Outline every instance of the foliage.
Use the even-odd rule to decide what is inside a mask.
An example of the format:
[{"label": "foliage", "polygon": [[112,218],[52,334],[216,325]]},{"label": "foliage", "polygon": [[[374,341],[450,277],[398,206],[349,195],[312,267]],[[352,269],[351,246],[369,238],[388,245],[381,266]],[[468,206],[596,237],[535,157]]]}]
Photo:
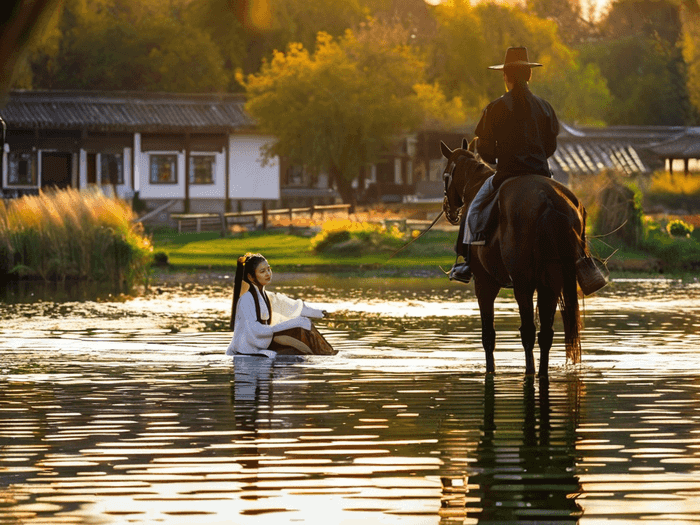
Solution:
[{"label": "foliage", "polygon": [[311,248],[317,253],[348,255],[358,256],[364,253],[371,253],[392,251],[400,247],[404,241],[405,237],[395,225],[387,229],[384,225],[369,223],[361,223],[348,220],[340,220],[336,219],[324,222],[321,232],[311,239]]},{"label": "foliage", "polygon": [[543,63],[544,67],[533,70],[532,91],[547,99],[556,109],[560,119],[569,122],[589,125],[601,123],[611,99],[607,86],[598,66],[581,62],[577,53],[563,43],[556,23],[549,19],[539,18],[522,8],[490,3],[481,3],[473,7],[458,2],[440,4],[434,13],[439,23],[431,54],[431,70],[435,79],[446,88],[447,95],[462,97],[471,120],[477,120],[483,106],[504,93],[503,74],[488,70],[488,66],[502,62],[505,49],[514,43],[526,43],[531,60]]},{"label": "foliage", "polygon": [[358,32],[347,31],[341,39],[335,39],[325,33],[318,33],[315,52],[311,53],[300,44],[290,44],[286,52],[276,52],[271,61],[265,62],[259,74],[238,77],[238,81],[245,86],[248,96],[247,109],[257,121],[261,131],[275,135],[277,140],[264,151],[267,157],[281,156],[319,170],[327,170],[336,183],[345,202],[351,202],[355,195],[349,184],[358,174],[361,167],[376,161],[392,139],[399,133],[414,129],[430,119],[451,118],[452,123],[463,121],[459,102],[455,102],[449,110],[445,107],[448,103],[435,85],[427,86],[423,81],[425,64],[417,52],[408,45],[411,36],[399,25],[389,26],[374,20]]},{"label": "foliage", "polygon": [[646,226],[644,238],[640,247],[650,254],[663,260],[666,268],[673,270],[693,270],[697,271],[700,267],[700,241],[692,235],[681,237],[674,236],[669,233],[669,224],[664,229],[663,225],[655,221],[649,221]]},{"label": "foliage", "polygon": [[184,9],[186,2],[172,2],[169,9],[163,9],[160,3],[154,0],[137,3],[119,0],[68,0],[57,25],[60,36],[57,45],[53,40],[47,45],[34,49],[32,56],[32,85],[52,89],[131,90],[186,92],[218,91],[227,88],[232,73],[224,71],[221,49],[208,32],[189,19]]},{"label": "foliage", "polygon": [[132,222],[133,213],[127,203],[115,198],[108,198],[99,190],[78,191],[73,189],[42,192],[37,196],[26,196],[8,203],[0,202],[0,272],[5,280],[11,275],[37,277],[47,280],[64,280],[68,278],[111,281],[115,284],[131,289],[134,285],[145,281],[152,254],[152,247],[149,240],[143,236],[140,224]]},{"label": "foliage", "polygon": [[669,209],[676,209],[685,208],[690,214],[694,211],[700,210],[700,174],[694,173],[680,175],[678,174],[672,175],[666,171],[661,171],[653,173],[649,185],[645,192],[645,201],[648,206],[659,205],[663,206]]},{"label": "foliage", "polygon": [[681,3],[681,18],[683,30],[682,44],[682,52],[687,71],[687,89],[696,114],[700,112],[700,2],[697,0],[686,0]]},{"label": "foliage", "polygon": [[580,46],[583,62],[595,64],[601,71],[613,96],[613,103],[608,106],[604,119],[610,124],[647,125],[682,125],[692,123],[697,116],[691,106],[683,50],[684,37],[680,17],[680,4],[672,0],[619,0],[614,2],[606,18],[601,22],[600,27],[603,37]]},{"label": "foliage", "polygon": [[666,228],[669,234],[673,237],[685,237],[689,238],[694,228],[693,226],[681,220],[677,219],[668,222]]},{"label": "foliage", "polygon": [[[581,0],[527,0],[519,5],[458,0],[429,5],[422,0],[261,0],[236,2],[228,0],[171,0],[165,4],[156,0],[67,0],[31,43],[15,71],[13,87],[49,89],[138,90],[186,92],[242,91],[237,69],[245,75],[261,74],[279,52],[299,43],[317,61],[318,33],[328,34],[341,45],[349,28],[358,40],[361,32],[369,34],[369,48],[380,53],[386,48],[381,42],[402,31],[407,39],[401,44],[421,62],[412,74],[420,88],[415,97],[427,127],[453,127],[447,116],[465,115],[459,125],[476,120],[485,104],[504,93],[502,76],[486,68],[501,61],[509,45],[527,45],[531,58],[546,65],[534,71],[531,89],[551,102],[562,121],[582,125],[619,124],[692,125],[700,121],[700,5],[697,0],[615,0],[603,18],[594,19],[589,11],[592,4]],[[355,76],[367,76],[368,86],[381,78],[381,71],[359,69]],[[392,100],[393,94],[382,81],[369,93]],[[348,135],[350,150],[365,142],[352,142],[360,133],[354,128]],[[381,139],[359,158],[371,158]],[[338,94],[351,93],[359,82],[355,81]],[[369,95],[349,102],[349,106],[367,102]],[[411,127],[401,121],[391,132]],[[447,111],[441,97],[456,105]],[[324,108],[338,111],[328,99]],[[435,90],[438,98],[424,99]]]}]

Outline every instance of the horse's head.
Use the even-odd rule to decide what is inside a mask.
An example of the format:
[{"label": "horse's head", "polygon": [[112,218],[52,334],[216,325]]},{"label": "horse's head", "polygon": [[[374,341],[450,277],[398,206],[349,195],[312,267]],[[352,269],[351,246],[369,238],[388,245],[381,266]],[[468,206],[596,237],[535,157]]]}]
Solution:
[{"label": "horse's head", "polygon": [[452,150],[441,140],[441,151],[447,162],[443,175],[444,191],[443,210],[448,221],[454,225],[459,223],[465,202],[465,190],[468,182],[472,177],[476,168],[480,166],[485,166],[481,161],[476,152],[476,138],[470,143],[463,139],[462,147]]}]

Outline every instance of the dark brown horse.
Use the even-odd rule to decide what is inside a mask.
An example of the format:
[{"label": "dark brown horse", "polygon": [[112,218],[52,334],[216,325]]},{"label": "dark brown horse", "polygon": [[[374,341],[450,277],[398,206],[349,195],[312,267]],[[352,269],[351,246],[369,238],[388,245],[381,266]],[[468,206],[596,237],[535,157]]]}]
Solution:
[{"label": "dark brown horse", "polygon": [[[527,375],[536,373],[533,353],[536,337],[540,348],[539,374],[545,376],[548,372],[549,353],[553,340],[553,323],[558,303],[563,319],[567,359],[574,363],[580,362],[580,318],[575,264],[578,259],[588,254],[585,239],[585,209],[573,193],[566,187],[552,179],[539,175],[524,175],[507,179],[502,183],[497,197],[498,219],[484,246],[471,246],[471,266],[482,322],[482,344],[485,350],[487,374],[495,371],[494,355],[495,341],[494,302],[501,288],[512,286],[521,318],[521,339],[525,352]],[[447,218],[453,224],[459,223],[461,214],[466,212],[482,183],[495,172],[464,142],[462,147],[453,151],[441,142],[442,153],[448,160],[443,176],[445,181],[445,197],[443,207]],[[539,311],[540,331],[536,334],[533,299],[537,290],[537,307]]]}]

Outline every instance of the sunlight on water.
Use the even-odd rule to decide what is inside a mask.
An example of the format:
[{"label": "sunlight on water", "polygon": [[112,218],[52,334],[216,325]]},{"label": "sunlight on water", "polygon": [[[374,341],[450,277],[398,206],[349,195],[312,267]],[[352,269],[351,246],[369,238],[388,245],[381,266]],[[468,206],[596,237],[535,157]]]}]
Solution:
[{"label": "sunlight on water", "polygon": [[575,367],[565,364],[560,322],[547,381],[523,376],[524,359],[519,340],[517,309],[508,291],[497,301],[497,375],[485,378],[478,312],[472,288],[434,280],[309,279],[282,281],[278,289],[324,306],[332,314],[317,325],[340,353],[331,357],[266,359],[222,356],[229,341],[230,289],[213,285],[163,285],[152,295],[132,300],[90,302],[12,301],[0,306],[4,320],[0,335],[0,523],[52,524],[305,523],[471,524],[480,523],[603,523],[697,524],[700,513],[700,336],[700,287],[668,280],[615,282],[584,304],[583,363]]}]

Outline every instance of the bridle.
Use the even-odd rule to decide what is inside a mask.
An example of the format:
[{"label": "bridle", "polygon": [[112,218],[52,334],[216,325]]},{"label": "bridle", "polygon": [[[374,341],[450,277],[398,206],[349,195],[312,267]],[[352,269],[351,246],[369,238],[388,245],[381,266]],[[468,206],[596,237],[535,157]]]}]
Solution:
[{"label": "bridle", "polygon": [[454,180],[454,174],[457,166],[461,164],[460,161],[468,156],[468,153],[460,151],[460,155],[453,160],[452,158],[448,159],[447,164],[443,173],[444,191],[443,209],[447,220],[452,224],[455,225],[459,223],[464,205],[464,201],[460,206],[453,209],[448,198],[448,192]]}]

